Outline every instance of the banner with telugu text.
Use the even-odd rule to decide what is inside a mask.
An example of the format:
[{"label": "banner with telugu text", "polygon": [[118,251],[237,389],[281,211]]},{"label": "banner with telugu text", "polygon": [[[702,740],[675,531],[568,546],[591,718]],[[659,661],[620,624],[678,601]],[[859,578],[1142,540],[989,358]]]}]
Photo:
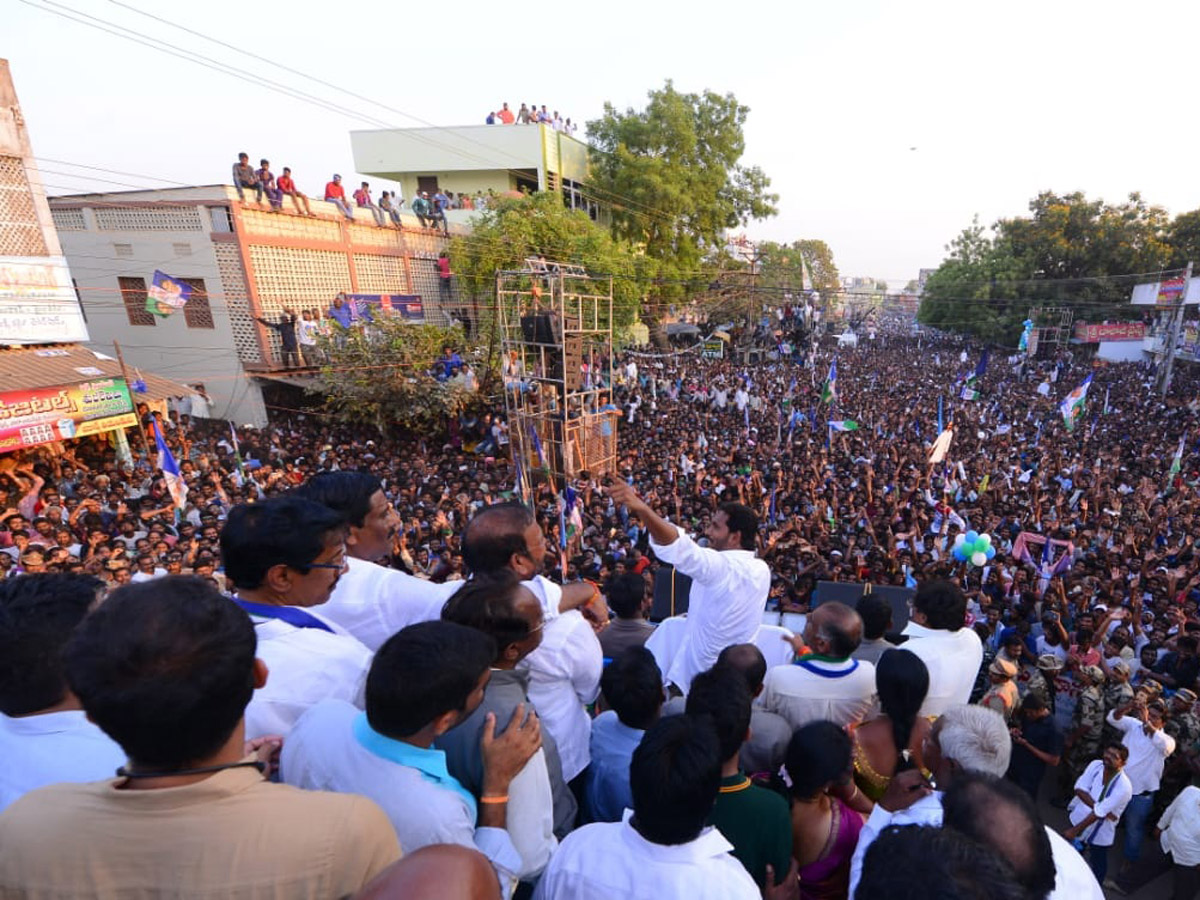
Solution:
[{"label": "banner with telugu text", "polygon": [[123,378],[104,378],[71,385],[0,392],[0,453],[54,441],[83,437],[118,428],[138,425],[130,389]]}]

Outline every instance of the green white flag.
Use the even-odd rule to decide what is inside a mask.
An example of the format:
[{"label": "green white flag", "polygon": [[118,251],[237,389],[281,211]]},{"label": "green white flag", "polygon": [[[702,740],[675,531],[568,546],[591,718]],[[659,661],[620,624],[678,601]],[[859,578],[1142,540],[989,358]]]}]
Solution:
[{"label": "green white flag", "polygon": [[829,421],[829,426],[832,431],[839,432],[847,432],[859,430],[860,425],[852,420],[845,419],[843,420],[833,420]]}]

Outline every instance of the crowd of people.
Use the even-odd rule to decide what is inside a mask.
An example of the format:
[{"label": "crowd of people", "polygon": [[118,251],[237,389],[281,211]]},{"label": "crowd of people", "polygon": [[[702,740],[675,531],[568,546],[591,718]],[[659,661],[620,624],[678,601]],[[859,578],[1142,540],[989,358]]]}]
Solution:
[{"label": "crowd of people", "polygon": [[[1151,833],[1161,841],[1181,899],[1200,887],[1200,723],[1195,712],[1200,653],[1196,373],[1181,368],[1165,401],[1154,392],[1152,366],[992,353],[949,336],[880,334],[851,349],[792,344],[748,365],[695,353],[628,352],[599,374],[620,414],[618,471],[577,477],[574,524],[551,483],[518,479],[502,405],[456,417],[443,435],[384,435],[295,413],[253,430],[174,411],[155,417],[189,490],[180,509],[151,459],[123,459],[98,437],[8,455],[0,466],[0,749],[0,896],[65,897],[95,893],[414,896],[918,898],[937,884],[945,897],[1080,898],[1136,889],[1160,855],[1143,852]],[[682,578],[687,614],[651,622],[654,588]],[[968,533],[989,536],[992,558],[960,561],[954,549]],[[1067,429],[1059,402],[1091,375],[1087,404]],[[1061,830],[1045,827],[1047,800],[1067,807]],[[461,378],[461,357],[448,347],[440,370]]]},{"label": "crowd of people", "polygon": [[555,130],[571,135],[575,134],[578,126],[569,118],[564,119],[557,110],[550,112],[545,104],[540,105],[522,103],[515,113],[510,109],[508,102],[503,102],[500,110],[490,110],[484,122],[488,125],[522,125],[545,124]]}]

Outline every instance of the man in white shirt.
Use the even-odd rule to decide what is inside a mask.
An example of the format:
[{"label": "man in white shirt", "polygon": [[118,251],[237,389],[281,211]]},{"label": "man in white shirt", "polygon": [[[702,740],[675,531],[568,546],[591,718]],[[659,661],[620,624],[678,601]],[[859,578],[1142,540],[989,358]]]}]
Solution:
[{"label": "man in white shirt", "polygon": [[[598,599],[599,590],[589,583],[571,584],[560,587],[542,576],[547,550],[545,534],[527,507],[518,503],[502,503],[485,508],[469,521],[463,536],[463,558],[468,569],[476,576],[507,570],[517,575],[542,604],[545,625],[540,644],[521,661],[518,668],[528,674],[528,691],[546,731],[553,737],[561,760],[563,777],[568,783],[579,777],[588,766],[591,719],[585,708],[597,698],[604,657],[591,622],[579,609],[571,608]],[[601,613],[607,623],[607,611],[601,608]],[[577,796],[584,785],[578,785]]]},{"label": "man in white shirt", "polygon": [[861,641],[862,621],[856,611],[843,603],[829,602],[819,606],[808,616],[802,636],[794,639],[799,656],[794,663],[772,667],[767,673],[761,700],[763,708],[784,718],[793,730],[813,721],[828,720],[844,728],[862,723],[876,705],[875,667],[870,663],[851,657]]},{"label": "man in white shirt", "polygon": [[363,472],[344,470],[318,473],[296,490],[297,494],[331,509],[341,516],[347,528],[346,544],[348,568],[328,600],[311,611],[341,626],[371,650],[376,650],[395,633],[413,623],[437,619],[446,600],[458,585],[436,584],[378,564],[392,552],[392,541],[399,523],[398,516],[385,494],[379,477]]},{"label": "man in white shirt", "polygon": [[345,528],[341,516],[325,507],[292,494],[232,509],[220,536],[225,573],[236,589],[235,602],[251,615],[258,641],[258,655],[271,671],[271,679],[256,692],[245,712],[249,735],[285,735],[303,712],[323,699],[343,699],[361,708],[363,683],[371,660],[371,651],[341,627],[310,610],[327,601],[346,569]]},{"label": "man in white shirt", "polygon": [[432,746],[435,739],[468,718],[482,701],[495,651],[494,641],[478,630],[437,620],[413,625],[392,637],[375,656],[367,681],[365,713],[340,699],[323,701],[301,716],[284,746],[281,768],[285,782],[307,789],[359,794],[375,801],[388,815],[406,854],[431,844],[450,843],[477,849],[491,860],[501,884],[511,891],[521,874],[521,859],[505,829],[510,783],[541,745],[538,718],[519,707],[512,723],[497,723],[493,714],[485,722],[481,747],[484,771],[483,794],[478,800],[447,772],[445,754]]},{"label": "man in white shirt", "polygon": [[723,503],[712,516],[707,532],[709,548],[700,548],[684,531],[661,517],[627,484],[619,481],[609,489],[614,502],[624,505],[645,523],[650,533],[651,546],[657,557],[693,579],[684,638],[663,678],[680,693],[685,693],[695,675],[711,667],[724,647],[752,641],[759,628],[770,587],[770,571],[766,563],[755,556],[758,518],[750,508],[738,503]]},{"label": "man in white shirt", "polygon": [[[959,705],[947,709],[935,723],[925,744],[925,767],[934,773],[934,783],[942,790],[950,786],[957,772],[981,773],[1001,779],[1007,770],[1011,755],[1011,741],[1006,723],[998,713],[980,706]],[[941,795],[917,768],[896,773],[864,825],[851,864],[849,897],[854,897],[862,872],[863,860],[870,846],[888,825],[919,825],[941,828],[944,814]],[[1050,900],[1104,900],[1104,894],[1087,864],[1071,845],[1053,830],[1046,828],[1057,874]]]},{"label": "man in white shirt", "polygon": [[1146,703],[1144,695],[1139,694],[1133,701],[1109,712],[1105,721],[1121,733],[1121,741],[1130,753],[1124,770],[1132,786],[1133,797],[1126,808],[1124,817],[1125,835],[1123,847],[1124,860],[1118,874],[1118,882],[1130,875],[1134,866],[1140,858],[1147,822],[1151,814],[1166,760],[1175,750],[1176,742],[1164,729],[1166,714],[1165,706],[1159,701]]},{"label": "man in white shirt", "polygon": [[951,706],[968,703],[982,660],[983,652],[982,643],[973,629],[965,627],[966,600],[959,586],[947,581],[933,581],[922,584],[913,597],[910,621],[902,633],[909,638],[902,646],[920,657],[929,671],[930,687],[920,711],[921,716],[937,716]]},{"label": "man in white shirt", "polygon": [[1086,845],[1089,863],[1098,881],[1103,885],[1107,872],[1108,849],[1114,844],[1117,823],[1132,798],[1133,792],[1129,778],[1123,770],[1129,756],[1128,747],[1114,743],[1105,748],[1101,760],[1093,760],[1074,784],[1074,795],[1068,809],[1071,826],[1064,833],[1065,838],[1072,841],[1081,840]]},{"label": "man in white shirt", "polygon": [[1172,859],[1174,874],[1174,898],[1193,898],[1200,887],[1200,788],[1188,785],[1181,792],[1164,812],[1158,823],[1157,830],[1164,853],[1169,853]]},{"label": "man in white shirt", "polygon": [[732,846],[715,828],[704,826],[718,793],[722,761],[716,734],[709,722],[682,714],[662,719],[647,731],[634,753],[629,770],[634,811],[626,813],[623,822],[590,824],[568,835],[544,873],[534,894],[535,900],[659,900],[670,897],[685,897],[689,900],[758,900],[762,896],[750,875],[730,853]]},{"label": "man in white shirt", "polygon": [[127,761],[120,747],[86,718],[79,700],[69,688],[63,668],[63,652],[75,628],[98,601],[103,584],[93,576],[69,574],[31,574],[0,582],[0,760],[0,812],[30,790],[62,782],[87,782],[110,777]]}]

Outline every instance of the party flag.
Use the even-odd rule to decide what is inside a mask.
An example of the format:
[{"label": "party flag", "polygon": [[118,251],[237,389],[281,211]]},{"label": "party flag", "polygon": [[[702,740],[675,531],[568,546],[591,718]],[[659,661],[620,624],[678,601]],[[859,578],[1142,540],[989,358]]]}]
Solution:
[{"label": "party flag", "polygon": [[155,442],[158,455],[158,464],[176,508],[181,509],[185,506],[188,489],[181,475],[178,464],[166,443],[159,428],[157,420],[152,420]]},{"label": "party flag", "polygon": [[837,376],[836,357],[831,363],[831,365],[828,376],[823,385],[820,397],[820,402],[825,403],[832,403],[837,397],[837,389],[836,384]]},{"label": "party flag", "polygon": [[859,424],[849,419],[833,420],[829,421],[829,427],[832,431],[839,432],[844,432],[855,431],[860,428]]},{"label": "party flag", "polygon": [[1092,381],[1093,376],[1089,374],[1079,387],[1070,392],[1060,405],[1060,410],[1063,416],[1065,425],[1068,431],[1073,431],[1076,423],[1082,414],[1088,390]]}]

